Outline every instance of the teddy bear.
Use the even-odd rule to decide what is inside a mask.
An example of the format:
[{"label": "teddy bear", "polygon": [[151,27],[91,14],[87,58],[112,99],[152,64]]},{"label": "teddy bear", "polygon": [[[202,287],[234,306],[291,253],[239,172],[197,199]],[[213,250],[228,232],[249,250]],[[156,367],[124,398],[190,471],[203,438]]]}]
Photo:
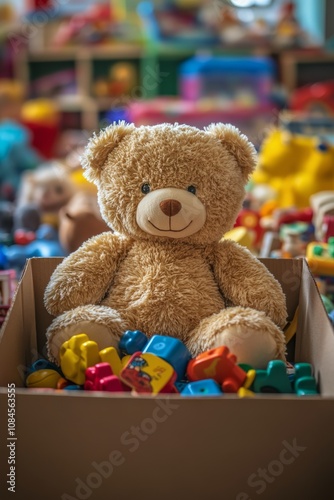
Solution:
[{"label": "teddy bear", "polygon": [[19,189],[16,202],[16,208],[14,218],[14,229],[35,232],[41,224],[48,224],[58,229],[59,221],[59,210],[68,203],[75,192],[75,187],[73,183],[62,166],[61,162],[54,160],[43,164],[33,171],[25,172],[21,179],[20,189]]},{"label": "teddy bear", "polygon": [[187,125],[167,124],[140,127],[122,122],[108,126],[90,139],[83,155],[82,162],[86,177],[97,186],[99,204],[102,216],[112,231],[92,237],[62,261],[53,272],[44,292],[45,307],[54,318],[46,332],[48,357],[59,365],[61,345],[72,336],[84,332],[101,348],[116,346],[125,330],[140,330],[148,336],[159,334],[175,337],[184,342],[193,356],[219,346],[227,346],[236,356],[239,363],[247,363],[257,368],[264,368],[271,359],[285,359],[286,345],[283,330],[287,317],[286,300],[280,284],[260,261],[245,248],[222,236],[233,227],[245,195],[245,187],[257,161],[256,151],[246,136],[230,124],[215,123],[202,130]]}]

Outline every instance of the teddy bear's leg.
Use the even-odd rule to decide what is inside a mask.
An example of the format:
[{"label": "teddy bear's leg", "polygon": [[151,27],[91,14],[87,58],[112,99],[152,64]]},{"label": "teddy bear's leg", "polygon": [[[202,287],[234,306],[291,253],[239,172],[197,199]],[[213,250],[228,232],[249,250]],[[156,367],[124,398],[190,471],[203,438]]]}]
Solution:
[{"label": "teddy bear's leg", "polygon": [[91,340],[97,342],[100,350],[109,347],[117,347],[119,339],[124,331],[128,329],[132,329],[129,321],[121,317],[119,313],[113,309],[103,306],[88,305],[86,306],[81,306],[64,313],[53,320],[46,333],[48,356],[50,360],[59,364],[59,354],[60,348],[63,343],[74,335],[82,333],[86,333]]},{"label": "teddy bear's leg", "polygon": [[223,310],[216,314],[202,320],[198,327],[190,335],[187,345],[193,356],[210,349],[221,346],[227,346],[232,353],[236,355],[238,363],[245,363],[249,364],[255,368],[266,368],[267,364],[270,360],[277,359],[285,360],[285,354],[286,348],[284,335],[282,331],[263,313],[250,308],[232,307]]}]

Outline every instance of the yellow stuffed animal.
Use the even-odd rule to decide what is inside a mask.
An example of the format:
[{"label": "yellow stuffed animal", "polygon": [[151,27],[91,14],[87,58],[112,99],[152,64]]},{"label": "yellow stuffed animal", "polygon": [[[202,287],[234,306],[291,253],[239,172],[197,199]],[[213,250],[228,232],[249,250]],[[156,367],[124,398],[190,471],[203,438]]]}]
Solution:
[{"label": "yellow stuffed animal", "polygon": [[252,177],[252,181],[257,185],[265,184],[270,186],[276,194],[276,199],[280,207],[293,207],[302,208],[310,206],[310,196],[320,191],[334,189],[334,146],[323,142],[317,137],[293,134],[280,129],[276,129],[271,132],[263,143],[259,155],[258,166]]}]

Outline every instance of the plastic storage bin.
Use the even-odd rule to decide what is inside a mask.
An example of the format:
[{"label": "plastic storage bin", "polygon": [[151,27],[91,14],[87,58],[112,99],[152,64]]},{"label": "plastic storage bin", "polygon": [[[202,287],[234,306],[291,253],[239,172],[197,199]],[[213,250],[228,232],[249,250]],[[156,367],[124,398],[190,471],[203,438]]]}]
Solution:
[{"label": "plastic storage bin", "polygon": [[211,99],[217,99],[227,107],[247,108],[270,103],[271,99],[271,94],[275,73],[274,63],[271,59],[262,57],[199,57],[197,56],[185,62],[180,67],[180,93],[183,98],[188,100]]}]

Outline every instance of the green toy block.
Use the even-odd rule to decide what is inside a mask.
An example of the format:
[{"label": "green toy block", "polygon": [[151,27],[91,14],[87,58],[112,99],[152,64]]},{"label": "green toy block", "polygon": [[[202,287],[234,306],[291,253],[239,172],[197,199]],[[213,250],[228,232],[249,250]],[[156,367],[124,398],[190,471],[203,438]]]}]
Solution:
[{"label": "green toy block", "polygon": [[303,377],[312,377],[313,373],[312,365],[308,363],[296,363],[294,367],[295,369],[295,373],[294,380],[295,382],[299,379]]},{"label": "green toy block", "polygon": [[251,390],[257,393],[292,393],[292,387],[290,381],[286,372],[286,365],[283,361],[277,360],[273,360],[268,363],[267,370],[257,370],[256,373],[255,379],[252,385]]},{"label": "green toy block", "polygon": [[238,363],[238,365],[241,369],[247,373],[248,371],[253,369],[254,368],[250,365],[245,363]]},{"label": "green toy block", "polygon": [[296,394],[301,396],[308,395],[315,395],[319,394],[318,390],[317,390],[315,378],[311,376],[304,376],[306,377],[301,377],[296,380],[294,386]]}]

